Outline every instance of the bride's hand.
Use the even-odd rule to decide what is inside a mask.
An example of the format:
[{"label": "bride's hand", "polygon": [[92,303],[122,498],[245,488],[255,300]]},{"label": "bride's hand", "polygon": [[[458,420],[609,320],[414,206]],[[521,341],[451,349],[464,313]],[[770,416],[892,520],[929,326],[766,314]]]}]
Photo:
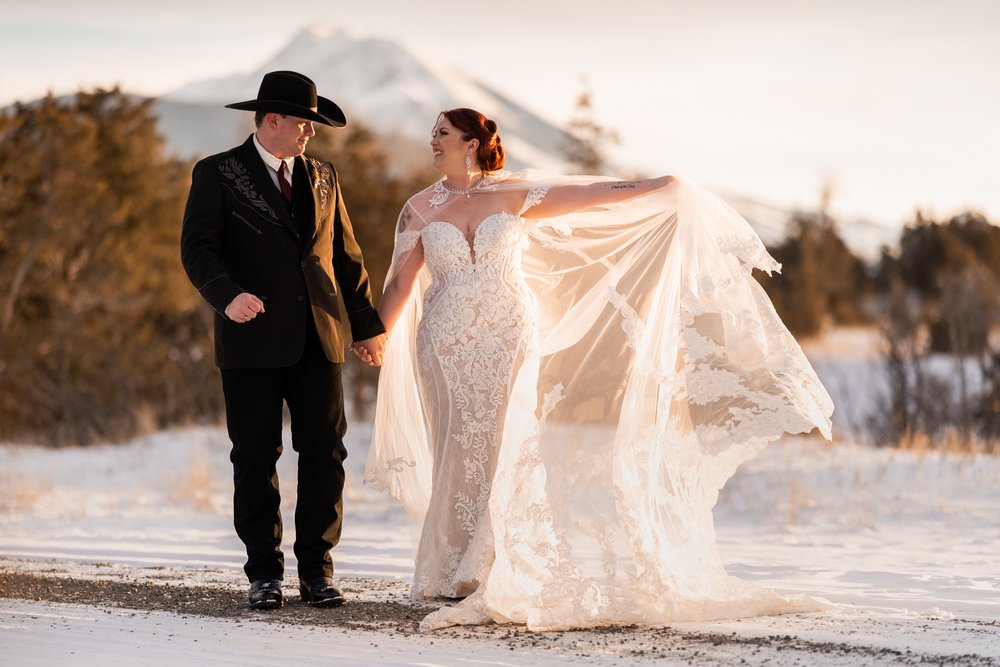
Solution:
[{"label": "bride's hand", "polygon": [[350,350],[355,353],[358,358],[369,365],[373,365],[373,361],[367,350],[356,342],[353,342],[349,347]]},{"label": "bride's hand", "polygon": [[380,334],[380,335],[352,343],[351,348],[362,360],[372,366],[379,366],[382,364],[385,348],[385,342],[387,339],[387,334]]}]

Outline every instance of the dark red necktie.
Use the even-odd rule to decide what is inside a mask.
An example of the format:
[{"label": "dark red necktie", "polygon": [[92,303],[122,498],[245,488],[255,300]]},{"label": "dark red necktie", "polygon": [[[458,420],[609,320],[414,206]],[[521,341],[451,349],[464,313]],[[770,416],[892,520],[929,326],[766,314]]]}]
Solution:
[{"label": "dark red necktie", "polygon": [[278,182],[281,193],[287,203],[291,204],[292,196],[292,189],[290,184],[287,179],[287,169],[285,161],[281,159],[280,165],[277,171]]}]

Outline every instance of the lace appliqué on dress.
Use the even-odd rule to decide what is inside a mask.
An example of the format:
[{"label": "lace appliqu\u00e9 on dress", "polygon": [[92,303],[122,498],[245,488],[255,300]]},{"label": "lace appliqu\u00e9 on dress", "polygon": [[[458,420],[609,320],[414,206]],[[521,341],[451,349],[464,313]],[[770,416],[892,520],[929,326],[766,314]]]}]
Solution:
[{"label": "lace appliqu\u00e9 on dress", "polygon": [[626,343],[633,351],[639,348],[644,332],[644,325],[637,313],[625,300],[625,296],[616,291],[613,287],[609,287],[609,303],[619,310],[622,316],[622,328],[626,335]]},{"label": "lace appliqu\u00e9 on dress", "polygon": [[537,186],[531,188],[526,195],[524,203],[521,209],[521,214],[539,203],[545,196],[548,192],[550,188],[549,186]]},{"label": "lace appliqu\u00e9 on dress", "polygon": [[438,181],[431,190],[431,196],[429,200],[429,205],[433,208],[437,208],[444,204],[448,199],[449,195],[448,191],[444,188],[443,181]]},{"label": "lace appliqu\u00e9 on dress", "polygon": [[[502,214],[483,218],[471,239],[447,222],[446,206],[429,207],[433,186],[408,204],[419,221],[429,287],[414,297],[412,335],[405,339],[419,373],[415,384],[410,365],[393,386],[416,389],[419,401],[379,402],[386,424],[406,410],[404,423],[419,430],[421,438],[393,434],[377,463],[380,475],[387,462],[403,471],[385,478],[402,486],[401,499],[427,509],[414,575],[413,596],[467,597],[426,617],[419,627],[429,630],[457,623],[520,622],[534,630],[711,619],[819,609],[817,602],[789,599],[727,575],[715,542],[712,512],[720,488],[742,463],[783,432],[829,431],[830,402],[807,362],[749,271],[755,266],[777,268],[744,220],[698,185],[679,179],[676,186],[609,210],[597,209],[525,224],[516,215]],[[497,188],[523,192],[536,185],[575,182],[523,174]],[[418,224],[408,217],[396,243],[407,250],[416,241],[406,233]],[[544,186],[523,199],[536,207]]]},{"label": "lace appliqu\u00e9 on dress", "polygon": [[417,334],[417,361],[425,410],[432,425],[434,456],[434,485],[415,567],[413,597],[464,596],[475,590],[491,562],[492,540],[488,518],[488,507],[511,385],[519,364],[537,337],[531,298],[519,270],[523,232],[518,218],[506,212],[489,216],[476,227],[471,250],[463,232],[450,223],[435,220],[421,231],[427,268],[434,278],[424,295],[423,316]]}]

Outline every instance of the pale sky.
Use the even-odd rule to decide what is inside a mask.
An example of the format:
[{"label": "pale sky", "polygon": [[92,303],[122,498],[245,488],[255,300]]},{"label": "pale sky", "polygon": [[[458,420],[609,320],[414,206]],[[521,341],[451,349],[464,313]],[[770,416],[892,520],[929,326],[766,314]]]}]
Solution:
[{"label": "pale sky", "polygon": [[121,84],[127,91],[155,95],[196,80],[255,69],[306,25],[322,25],[392,39],[481,80],[562,126],[570,117],[582,74],[589,78],[599,119],[623,137],[615,158],[650,173],[684,173],[720,190],[738,192],[783,206],[813,206],[824,181],[834,183],[834,213],[899,225],[919,206],[935,215],[947,215],[970,206],[1000,222],[1000,1],[960,0],[944,3],[919,0],[710,0],[699,2],[667,0],[459,2],[296,0],[290,2],[182,0],[148,6],[133,0],[0,0],[0,104],[99,85]]}]

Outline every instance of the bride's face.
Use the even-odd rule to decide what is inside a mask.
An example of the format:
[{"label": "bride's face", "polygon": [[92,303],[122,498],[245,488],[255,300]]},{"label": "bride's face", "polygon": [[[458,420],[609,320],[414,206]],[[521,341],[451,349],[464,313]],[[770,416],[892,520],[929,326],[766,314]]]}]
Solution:
[{"label": "bride's face", "polygon": [[443,172],[462,171],[466,170],[465,160],[476,140],[465,141],[462,139],[461,132],[455,128],[445,116],[441,115],[433,129],[430,144],[433,154],[433,166]]}]

